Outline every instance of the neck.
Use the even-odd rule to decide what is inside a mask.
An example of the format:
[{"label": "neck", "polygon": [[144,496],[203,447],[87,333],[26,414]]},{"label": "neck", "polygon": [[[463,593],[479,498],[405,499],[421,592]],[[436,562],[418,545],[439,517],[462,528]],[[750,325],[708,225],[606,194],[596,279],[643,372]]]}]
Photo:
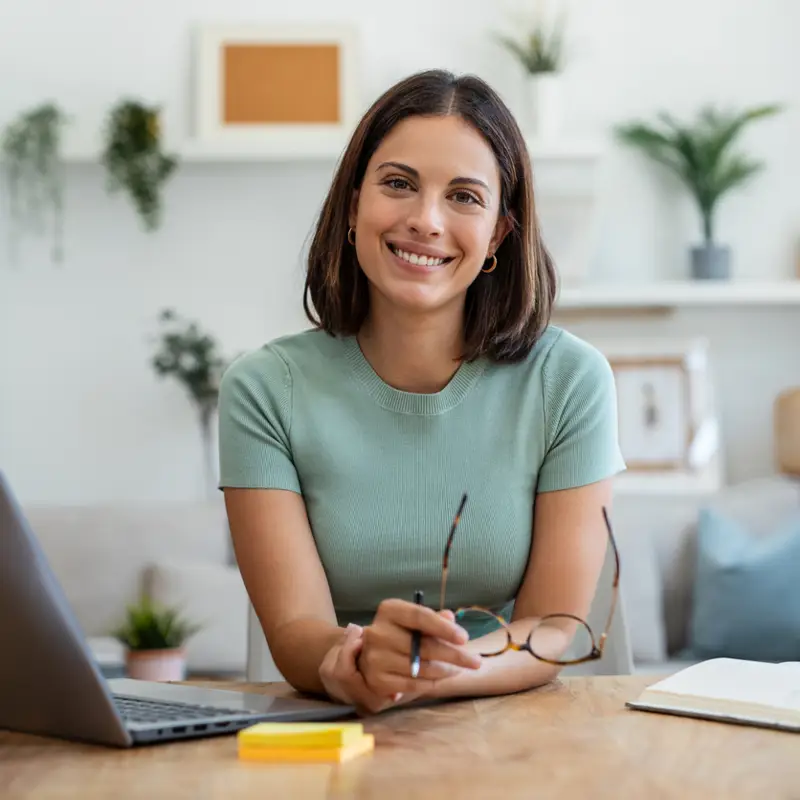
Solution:
[{"label": "neck", "polygon": [[417,393],[432,393],[440,391],[448,384],[461,364],[460,356],[463,343],[463,308],[459,308],[456,313],[442,313],[435,315],[414,315],[384,306],[371,302],[371,310],[357,337],[364,356],[383,381],[398,390]]}]

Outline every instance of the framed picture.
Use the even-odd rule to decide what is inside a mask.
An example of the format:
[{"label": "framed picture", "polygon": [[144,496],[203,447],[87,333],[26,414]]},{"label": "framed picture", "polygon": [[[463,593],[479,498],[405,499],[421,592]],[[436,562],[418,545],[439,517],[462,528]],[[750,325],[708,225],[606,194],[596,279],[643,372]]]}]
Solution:
[{"label": "framed picture", "polygon": [[291,149],[293,145],[344,141],[354,128],[361,110],[357,74],[357,34],[354,28],[342,25],[258,25],[206,25],[198,30],[195,97],[196,135],[201,141],[224,145],[237,145],[266,150],[272,146]]},{"label": "framed picture", "polygon": [[650,348],[629,346],[618,349],[606,348],[605,352],[614,373],[617,391],[620,448],[629,470],[683,470],[691,467],[694,457],[692,450],[699,431],[709,416],[705,386],[706,380],[705,342],[696,342],[651,344]]}]

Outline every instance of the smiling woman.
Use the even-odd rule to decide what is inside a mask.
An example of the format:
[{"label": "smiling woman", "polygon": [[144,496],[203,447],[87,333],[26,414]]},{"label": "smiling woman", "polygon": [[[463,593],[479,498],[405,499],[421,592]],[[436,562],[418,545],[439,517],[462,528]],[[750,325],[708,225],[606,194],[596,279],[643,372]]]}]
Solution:
[{"label": "smiling woman", "polygon": [[[494,659],[480,658],[502,632],[473,629],[449,610],[413,603],[416,592],[435,599],[442,575],[442,551],[458,498],[471,497],[459,521],[459,542],[448,567],[448,602],[454,607],[478,605],[505,614],[511,634],[523,641],[542,616],[586,617],[608,545],[602,507],[610,505],[610,478],[624,467],[618,446],[616,397],[612,369],[596,349],[549,323],[556,287],[555,270],[537,226],[530,159],[516,121],[495,92],[480,79],[436,70],[410,76],[377,99],[355,130],[326,197],[309,252],[304,304],[313,329],[274,340],[238,359],[223,377],[220,395],[220,467],[230,527],[242,576],[277,666],[294,687],[355,705],[366,713],[418,698],[511,692],[541,684],[558,674],[558,666],[510,649]],[[419,671],[410,671],[411,640],[421,634]],[[568,646],[577,626],[556,630],[550,640]]]}]

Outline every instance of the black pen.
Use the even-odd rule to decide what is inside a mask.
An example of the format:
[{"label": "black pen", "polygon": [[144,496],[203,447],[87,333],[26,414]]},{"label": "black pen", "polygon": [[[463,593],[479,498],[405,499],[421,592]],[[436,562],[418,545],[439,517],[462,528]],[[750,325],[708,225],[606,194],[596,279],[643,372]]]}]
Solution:
[{"label": "black pen", "polygon": [[[417,630],[412,632],[411,655],[411,677],[415,678],[419,675],[420,667],[421,632]],[[423,592],[420,590],[416,590],[414,596],[414,602],[419,605],[423,603]]]}]

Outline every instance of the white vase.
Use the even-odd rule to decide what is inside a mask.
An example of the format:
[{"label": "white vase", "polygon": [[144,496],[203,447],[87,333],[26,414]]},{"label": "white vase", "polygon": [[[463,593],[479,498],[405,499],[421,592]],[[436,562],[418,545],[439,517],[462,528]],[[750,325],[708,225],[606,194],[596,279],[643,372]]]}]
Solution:
[{"label": "white vase", "polygon": [[557,137],[561,133],[562,113],[562,76],[557,73],[540,73],[527,76],[527,115],[528,135],[536,139],[549,140]]},{"label": "white vase", "polygon": [[126,672],[128,678],[151,681],[180,681],[185,679],[186,669],[186,656],[183,648],[170,649],[129,651],[126,652]]}]

